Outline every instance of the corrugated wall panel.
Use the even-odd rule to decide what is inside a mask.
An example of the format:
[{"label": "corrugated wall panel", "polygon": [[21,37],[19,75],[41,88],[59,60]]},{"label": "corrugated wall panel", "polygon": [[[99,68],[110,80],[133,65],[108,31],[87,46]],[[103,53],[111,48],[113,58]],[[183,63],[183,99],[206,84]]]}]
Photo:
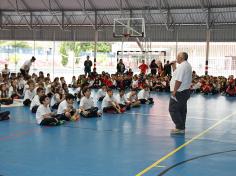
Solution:
[{"label": "corrugated wall panel", "polygon": [[[75,37],[76,41],[94,41],[94,29],[91,27],[78,27],[68,30],[62,31],[59,27],[38,29],[30,30],[25,27],[25,28],[6,30],[8,29],[0,30],[0,40],[15,40],[13,39],[20,40],[53,40],[55,32],[55,40],[60,41],[73,41],[75,32]],[[195,41],[197,42],[206,40],[206,26],[181,26],[178,30],[178,40],[183,42],[188,41]],[[177,37],[177,30],[166,30],[166,26],[148,26],[146,30],[147,37],[152,41],[176,41]],[[211,41],[236,41],[236,26],[231,25],[233,26],[223,27],[212,30]],[[121,41],[121,39],[113,38],[112,31],[112,26],[108,27],[104,27],[99,29],[99,33],[98,40],[101,41]]]},{"label": "corrugated wall panel", "polygon": [[236,40],[236,27],[234,28],[221,29],[213,31],[211,35],[211,41],[223,41],[221,42],[226,41],[235,42]]},{"label": "corrugated wall panel", "polygon": [[3,40],[7,40],[12,38],[12,30],[0,30],[0,39]]},{"label": "corrugated wall panel", "polygon": [[190,41],[197,41],[199,42],[206,41],[206,27],[204,26],[200,27],[194,26],[184,26],[186,27],[181,27],[178,31],[178,40],[181,41],[185,42]]}]

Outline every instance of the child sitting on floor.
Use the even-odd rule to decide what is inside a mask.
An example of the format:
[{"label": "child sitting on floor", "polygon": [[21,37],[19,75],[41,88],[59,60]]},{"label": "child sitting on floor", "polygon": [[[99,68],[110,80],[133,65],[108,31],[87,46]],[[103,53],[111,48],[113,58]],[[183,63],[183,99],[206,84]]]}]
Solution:
[{"label": "child sitting on floor", "polygon": [[65,100],[64,100],[59,104],[57,114],[60,115],[60,119],[68,121],[73,120],[78,120],[79,118],[79,114],[77,110],[73,107],[73,105],[75,97],[71,94],[67,94]]},{"label": "child sitting on floor", "polygon": [[64,122],[62,121],[56,117],[54,117],[54,113],[52,113],[49,107],[50,98],[48,96],[44,95],[40,97],[40,100],[39,98],[41,104],[38,108],[36,114],[36,120],[39,125],[44,126],[55,126],[60,125]]},{"label": "child sitting on floor", "polygon": [[0,104],[9,105],[13,103],[13,99],[10,97],[9,96],[8,89],[6,83],[2,83],[0,86]]},{"label": "child sitting on floor", "polygon": [[35,86],[33,82],[32,82],[30,83],[29,84],[29,89],[26,90],[25,93],[23,101],[23,104],[26,106],[30,106],[32,100],[35,95],[35,91],[34,90]]},{"label": "child sitting on floor", "polygon": [[229,84],[226,90],[226,95],[229,96],[236,96],[236,86],[233,84]]},{"label": "child sitting on floor", "polygon": [[123,110],[116,101],[113,95],[113,93],[112,89],[108,88],[107,91],[107,93],[105,97],[102,102],[102,108],[103,112],[108,113],[120,113],[124,112],[124,108]]},{"label": "child sitting on floor", "polygon": [[138,95],[138,99],[141,103],[142,104],[154,104],[153,98],[150,98],[150,91],[149,86],[145,85],[144,85],[142,89],[139,91]]},{"label": "child sitting on floor", "polygon": [[98,101],[102,101],[105,96],[106,96],[107,88],[104,84],[101,89],[98,90],[97,95],[97,99]]},{"label": "child sitting on floor", "polygon": [[120,93],[116,96],[116,100],[118,104],[119,104],[121,108],[125,108],[125,110],[129,110],[130,108],[131,103],[129,101],[128,102],[126,97],[125,94],[125,90],[124,89],[120,89],[119,92]]},{"label": "child sitting on floor", "polygon": [[101,115],[102,114],[98,111],[98,107],[95,107],[93,99],[91,96],[91,91],[88,87],[84,87],[82,91],[83,95],[84,95],[81,100],[80,103],[80,114],[84,117],[88,118],[93,117],[100,117]]},{"label": "child sitting on floor", "polygon": [[127,97],[128,102],[130,102],[132,108],[133,107],[139,107],[141,102],[138,100],[137,94],[137,90],[135,89],[131,89],[131,91],[127,94],[126,98]]},{"label": "child sitting on floor", "polygon": [[32,100],[31,104],[30,105],[30,109],[32,113],[36,113],[37,110],[41,103],[40,102],[40,97],[44,95],[44,89],[40,87],[38,88],[37,89],[37,93]]},{"label": "child sitting on floor", "polygon": [[57,88],[55,88],[55,92],[53,96],[52,94],[51,102],[50,104],[52,108],[53,109],[58,109],[59,104],[65,99],[65,96],[63,88],[59,87]]}]

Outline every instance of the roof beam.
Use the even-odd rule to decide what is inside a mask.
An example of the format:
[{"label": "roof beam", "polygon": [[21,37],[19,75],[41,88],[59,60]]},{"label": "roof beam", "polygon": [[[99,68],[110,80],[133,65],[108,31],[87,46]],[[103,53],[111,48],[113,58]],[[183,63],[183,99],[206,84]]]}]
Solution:
[{"label": "roof beam", "polygon": [[13,7],[15,12],[20,16],[24,18],[26,22],[26,24],[30,30],[32,30],[32,26],[31,26],[29,21],[28,20],[25,15],[22,15],[18,9],[17,2],[19,1],[16,0],[16,5],[15,5],[10,1],[12,0],[8,0],[8,2],[11,6],[12,7]]},{"label": "roof beam", "polygon": [[0,13],[0,29],[2,29],[3,16],[1,10]]},{"label": "roof beam", "polygon": [[209,29],[210,29],[212,25],[211,22],[211,9],[207,4],[206,6],[206,1],[204,0],[200,0],[201,8],[203,12],[206,16],[206,23],[205,21],[208,30]]},{"label": "roof beam", "polygon": [[83,6],[79,0],[76,0],[76,1],[82,9],[84,14],[87,16],[90,23],[93,27],[95,30],[96,28],[93,21],[86,10],[84,6],[83,8]]},{"label": "roof beam", "polygon": [[64,27],[65,19],[65,14],[61,4],[56,0],[54,0],[56,4],[59,8],[61,12],[62,19],[61,22],[62,29],[64,30],[65,25]]},{"label": "roof beam", "polygon": [[22,4],[26,7],[27,10],[30,10],[30,8],[25,1],[26,0],[21,0]]},{"label": "roof beam", "polygon": [[91,0],[87,0],[89,4],[92,8],[95,12],[97,10],[95,6],[92,2]]},{"label": "roof beam", "polygon": [[171,20],[170,13],[170,9],[167,9],[167,12],[164,8],[163,10],[161,4],[162,4],[162,0],[156,0],[156,6],[160,12],[162,17],[163,23],[168,31],[170,28],[170,21],[171,23],[170,18]]},{"label": "roof beam", "polygon": [[[59,0],[54,0],[57,5],[59,8],[61,12],[62,16],[62,27],[64,30],[65,24],[65,17],[66,19],[70,24],[71,22],[70,18],[66,15],[65,16],[65,12],[62,5],[57,1]],[[67,26],[69,26],[68,24]]]},{"label": "roof beam", "polygon": [[123,0],[125,1],[128,8],[129,9],[133,10],[132,9],[132,8],[128,0]]},{"label": "roof beam", "polygon": [[167,14],[167,23],[169,26],[169,27],[173,25],[174,25],[174,20],[173,15],[172,15],[170,10],[170,6],[167,0],[162,0],[162,2],[167,9],[168,9]]},{"label": "roof beam", "polygon": [[[163,7],[162,6],[162,10],[167,11],[168,9],[171,10],[201,10],[202,8],[201,6],[197,6],[193,7],[192,6],[178,7],[179,6],[175,7],[173,6],[169,8]],[[211,9],[221,9],[236,8],[236,4],[234,5],[230,5],[214,6],[210,6]],[[45,10],[39,9],[32,9],[28,10],[22,9],[18,9],[18,12],[30,12],[28,11],[37,12],[45,12],[49,10],[47,9],[43,9]],[[127,11],[131,11],[129,10],[135,11],[139,10],[142,11],[143,9],[143,7],[138,7],[140,8],[124,8],[121,10]],[[99,12],[102,11],[108,11],[106,12],[112,11],[116,11],[119,9],[115,8],[110,9],[100,8],[102,9],[97,9],[95,10]],[[65,12],[74,12],[85,11],[82,9],[78,9],[74,8],[76,9],[64,9]],[[14,9],[10,9],[6,10],[1,8],[2,12],[10,12],[15,11]],[[150,7],[150,10],[159,10],[159,8],[155,6],[156,7]],[[58,12],[59,10],[54,9],[50,9],[51,12]],[[86,10],[89,11],[94,11],[92,10]]]},{"label": "roof beam", "polygon": [[115,2],[118,8],[118,10],[122,11],[123,7],[122,9],[122,0],[120,0],[120,4],[118,1],[119,0],[115,0]]},{"label": "roof beam", "polygon": [[60,21],[57,16],[57,14],[56,16],[54,12],[56,11],[52,11],[50,7],[48,7],[48,5],[43,1],[45,0],[41,0],[41,1],[47,9],[47,10],[53,17],[55,19],[61,30],[64,30],[62,25],[61,25]]}]

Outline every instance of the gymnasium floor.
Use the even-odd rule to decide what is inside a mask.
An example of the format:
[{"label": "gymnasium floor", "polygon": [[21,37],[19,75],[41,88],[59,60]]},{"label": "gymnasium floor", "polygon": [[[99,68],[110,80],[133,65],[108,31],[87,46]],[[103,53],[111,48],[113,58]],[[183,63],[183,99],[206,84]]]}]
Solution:
[{"label": "gymnasium floor", "polygon": [[136,175],[159,176],[163,175],[168,176],[214,176],[218,175],[223,176],[233,176],[236,172],[235,164],[236,160],[236,99],[222,96],[215,96],[193,95],[188,103],[188,109],[187,130],[185,136],[170,136],[169,131],[173,126],[168,113],[168,105],[169,95],[162,93],[153,95],[155,101],[155,105],[143,105],[141,108],[133,109],[124,114],[109,115],[105,114],[102,118],[86,119],[82,119],[76,122],[70,122],[58,127],[41,127],[35,124],[35,118],[26,107],[2,108],[2,110],[10,109],[13,118],[9,121],[0,122],[0,175],[3,176],[113,176],[132,176]]}]

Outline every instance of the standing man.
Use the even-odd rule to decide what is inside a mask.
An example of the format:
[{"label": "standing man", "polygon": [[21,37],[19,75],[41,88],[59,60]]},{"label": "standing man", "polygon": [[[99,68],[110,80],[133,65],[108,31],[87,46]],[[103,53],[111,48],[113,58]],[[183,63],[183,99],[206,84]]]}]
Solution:
[{"label": "standing man", "polygon": [[124,74],[125,68],[125,66],[122,59],[120,59],[118,64],[117,65],[117,73]]},{"label": "standing man", "polygon": [[192,80],[192,69],[191,65],[187,62],[188,56],[187,52],[182,52],[178,54],[177,59],[177,63],[180,64],[178,68],[176,68],[176,63],[175,61],[172,65],[173,69],[174,70],[172,80],[171,78],[170,85],[171,95],[169,103],[169,112],[173,122],[175,123],[175,129],[171,130],[171,134],[184,134],[185,132],[185,127],[187,111],[187,102],[190,97],[190,88],[189,90]]},{"label": "standing man", "polygon": [[90,75],[91,73],[92,61],[91,61],[89,56],[87,56],[87,59],[84,63],[84,67],[85,77],[88,75],[86,74]]},{"label": "standing man", "polygon": [[164,71],[167,76],[171,76],[171,65],[169,61],[167,61],[167,62],[164,66]]},{"label": "standing man", "polygon": [[30,60],[26,60],[22,66],[21,65],[20,71],[24,78],[27,76],[28,76],[28,74],[30,70],[30,68],[33,62],[35,62],[36,59],[33,55],[32,58]]},{"label": "standing man", "polygon": [[8,68],[8,64],[5,64],[5,67],[2,71],[2,75],[4,79],[9,78],[10,72],[10,70]]}]

